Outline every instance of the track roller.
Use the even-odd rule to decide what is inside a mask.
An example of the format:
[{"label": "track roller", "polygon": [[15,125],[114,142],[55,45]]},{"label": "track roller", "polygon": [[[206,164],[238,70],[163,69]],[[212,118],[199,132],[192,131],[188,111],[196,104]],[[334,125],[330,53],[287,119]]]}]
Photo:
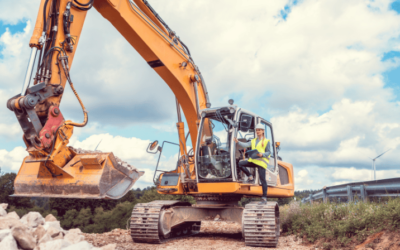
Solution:
[{"label": "track roller", "polygon": [[200,232],[201,222],[187,222],[175,227],[168,233],[164,235],[162,232],[161,227],[162,223],[160,221],[162,212],[175,205],[190,205],[190,204],[177,201],[154,201],[149,203],[140,203],[135,206],[132,212],[130,227],[131,231],[131,236],[134,242],[141,243],[147,243],[160,244],[170,240],[194,235]]}]

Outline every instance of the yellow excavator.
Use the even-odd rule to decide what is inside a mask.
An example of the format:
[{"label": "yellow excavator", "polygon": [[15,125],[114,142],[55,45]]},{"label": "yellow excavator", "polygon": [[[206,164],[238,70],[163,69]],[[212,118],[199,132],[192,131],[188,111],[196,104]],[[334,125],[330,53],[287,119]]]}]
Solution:
[{"label": "yellow excavator", "polygon": [[[128,192],[143,173],[133,168],[128,168],[119,162],[113,153],[88,152],[84,154],[67,145],[75,127],[84,127],[88,120],[88,114],[73,84],[70,69],[80,38],[87,11],[93,7],[109,21],[167,84],[175,95],[178,119],[177,125],[179,154],[177,164],[160,167],[158,161],[154,176],[154,182],[160,194],[191,195],[197,200],[195,205],[179,201],[155,201],[145,204],[137,204],[133,209],[130,226],[132,239],[136,242],[161,243],[168,240],[198,233],[203,219],[219,215],[222,220],[238,222],[241,226],[246,245],[253,246],[276,246],[279,236],[279,208],[277,202],[269,201],[264,206],[252,201],[244,207],[237,206],[241,197],[261,197],[262,189],[257,169],[249,169],[255,178],[251,183],[237,167],[240,160],[246,159],[245,149],[239,149],[234,141],[236,137],[244,143],[255,137],[255,125],[262,124],[265,128],[265,136],[273,144],[266,174],[268,185],[268,197],[275,198],[293,197],[294,190],[293,166],[285,162],[278,156],[279,142],[275,142],[272,124],[261,117],[230,102],[223,107],[211,107],[204,79],[193,59],[188,48],[150,5],[146,0],[41,0],[35,27],[30,41],[31,53],[22,91],[7,101],[7,106],[15,115],[23,131],[23,138],[29,154],[23,161],[14,184],[15,196],[99,199],[118,199]],[[59,107],[67,81],[78,99],[84,113],[84,122],[78,123],[65,119]],[[147,152],[161,156],[165,142],[160,145],[155,141],[149,145]],[[181,109],[184,113],[189,131],[186,135],[181,116]],[[187,140],[190,134],[192,149],[187,150]]]}]

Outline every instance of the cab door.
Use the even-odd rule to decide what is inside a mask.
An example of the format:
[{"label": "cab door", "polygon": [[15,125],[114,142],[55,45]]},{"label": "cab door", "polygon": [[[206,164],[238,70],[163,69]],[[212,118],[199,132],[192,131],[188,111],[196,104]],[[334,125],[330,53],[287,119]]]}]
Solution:
[{"label": "cab door", "polygon": [[265,128],[265,138],[270,141],[269,142],[268,147],[266,150],[269,148],[271,154],[266,173],[267,186],[276,186],[277,184],[278,172],[277,161],[277,157],[274,138],[273,133],[272,124],[269,122],[259,117],[258,119],[258,123],[261,123]]}]

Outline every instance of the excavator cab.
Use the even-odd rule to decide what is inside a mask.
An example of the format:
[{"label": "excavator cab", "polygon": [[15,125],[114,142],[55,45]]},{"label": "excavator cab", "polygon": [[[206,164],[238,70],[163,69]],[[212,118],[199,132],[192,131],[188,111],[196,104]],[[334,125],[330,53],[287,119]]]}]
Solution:
[{"label": "excavator cab", "polygon": [[187,155],[188,160],[185,165],[186,156],[180,153],[181,157],[174,166],[170,166],[166,172],[159,167],[164,144],[169,143],[179,146],[177,143],[163,142],[162,147],[158,146],[158,142],[149,143],[147,153],[160,153],[154,175],[154,182],[160,193],[178,194],[189,193],[195,196],[199,194],[218,194],[235,195],[240,198],[244,195],[255,196],[261,196],[262,192],[258,168],[247,168],[256,179],[252,182],[248,182],[247,177],[238,167],[240,161],[249,159],[246,151],[251,151],[251,147],[243,148],[234,142],[234,137],[242,142],[247,143],[256,137],[255,128],[257,124],[262,124],[265,129],[265,138],[269,140],[268,147],[270,154],[266,175],[267,185],[276,189],[268,189],[268,197],[293,197],[293,166],[289,163],[283,162],[278,153],[280,143],[275,141],[272,124],[258,115],[234,105],[221,107],[209,108],[201,110],[196,145]]},{"label": "excavator cab", "polygon": [[[265,138],[270,141],[268,146],[271,153],[270,159],[267,170],[267,181],[269,186],[277,186],[278,173],[277,160],[278,158],[274,141],[272,126],[269,122],[253,113],[240,108],[234,105],[224,107],[212,108],[202,110],[202,116],[196,153],[196,168],[198,171],[198,183],[217,182],[244,182],[247,178],[244,174],[239,171],[237,167],[240,161],[248,158],[246,151],[251,149],[250,147],[246,148],[242,148],[234,143],[234,137],[243,142],[250,142],[255,136],[255,128],[256,124],[261,123],[265,128]],[[259,178],[257,169],[253,168],[248,170],[257,178],[254,184],[258,183]]]}]

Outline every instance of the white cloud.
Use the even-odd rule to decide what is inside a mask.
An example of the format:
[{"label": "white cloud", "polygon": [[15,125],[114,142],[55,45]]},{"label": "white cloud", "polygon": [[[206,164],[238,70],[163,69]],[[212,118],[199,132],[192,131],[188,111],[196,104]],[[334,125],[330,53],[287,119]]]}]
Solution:
[{"label": "white cloud", "polygon": [[287,161],[291,161],[301,166],[309,164],[313,165],[338,166],[349,167],[353,166],[364,167],[370,163],[368,157],[372,158],[386,150],[391,149],[385,156],[379,159],[383,163],[385,169],[394,168],[400,164],[400,160],[396,156],[400,154],[400,119],[394,116],[388,116],[388,112],[394,114],[400,114],[400,111],[396,104],[390,103],[383,105],[376,102],[364,101],[353,102],[347,99],[343,99],[333,105],[331,110],[321,115],[308,113],[298,109],[292,111],[287,114],[281,116],[277,116],[271,119],[274,126],[277,140],[282,142],[281,147],[282,149],[281,154]]},{"label": "white cloud", "polygon": [[295,176],[295,186],[296,190],[310,189],[310,185],[314,182],[314,180],[310,178],[308,171],[305,169],[303,169],[299,171],[298,172]]},{"label": "white cloud", "polygon": [[28,154],[25,149],[26,148],[21,147],[17,147],[10,151],[9,151],[2,149],[0,149],[0,167],[9,169],[13,171],[14,172],[18,171],[23,161],[23,160]]},{"label": "white cloud", "polygon": [[[351,181],[355,182],[362,181],[368,181],[372,179],[373,177],[373,171],[370,169],[357,169],[353,167],[349,168],[334,168],[334,173],[333,171],[332,176],[334,179],[341,180],[345,180],[344,183],[350,182]],[[376,178],[379,179],[384,179],[391,178],[400,177],[400,170],[377,170],[376,173]],[[376,167],[378,167],[377,164]]]},{"label": "white cloud", "polygon": [[150,154],[146,153],[146,149],[150,141],[146,140],[142,140],[137,138],[127,138],[119,136],[113,136],[109,134],[99,134],[93,135],[82,141],[77,140],[71,141],[70,145],[76,148],[81,148],[87,150],[94,150],[99,143],[101,140],[101,142],[97,149],[104,152],[112,152],[121,159],[130,163],[135,161],[138,162],[150,162],[155,158]]}]

